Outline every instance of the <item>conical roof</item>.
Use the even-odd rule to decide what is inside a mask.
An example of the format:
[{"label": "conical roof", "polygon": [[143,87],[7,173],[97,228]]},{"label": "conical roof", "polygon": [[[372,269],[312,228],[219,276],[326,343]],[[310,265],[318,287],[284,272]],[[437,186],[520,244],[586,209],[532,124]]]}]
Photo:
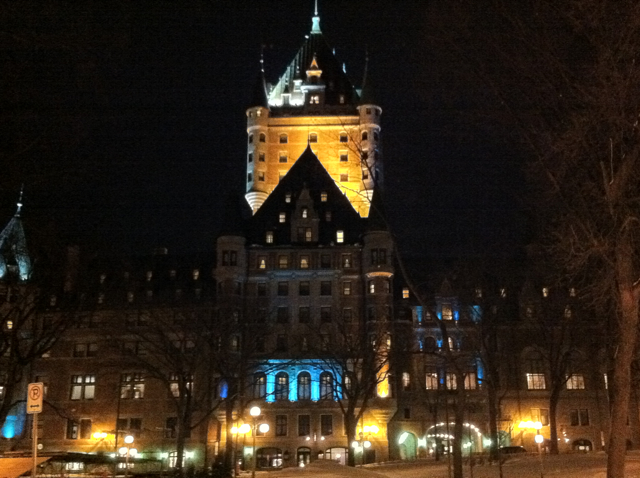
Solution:
[{"label": "conical roof", "polygon": [[21,199],[17,204],[17,208],[16,212],[4,229],[0,233],[0,280],[5,280],[12,275],[16,276],[20,282],[28,280],[31,274],[31,262],[26,242],[26,239],[20,216],[22,204]]},{"label": "conical roof", "polygon": [[251,102],[249,107],[262,107],[267,108],[269,107],[266,86],[264,78],[264,74],[260,72],[256,79],[253,90],[252,95]]},{"label": "conical roof", "polygon": [[383,199],[382,189],[380,187],[376,187],[374,191],[370,206],[369,215],[367,219],[367,230],[371,232],[376,231],[383,231],[388,232],[388,227]]}]

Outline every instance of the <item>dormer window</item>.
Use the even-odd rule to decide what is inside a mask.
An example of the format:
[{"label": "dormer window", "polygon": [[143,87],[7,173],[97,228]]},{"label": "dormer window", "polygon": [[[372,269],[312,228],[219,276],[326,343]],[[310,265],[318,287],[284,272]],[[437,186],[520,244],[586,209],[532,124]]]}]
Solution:
[{"label": "dormer window", "polygon": [[284,212],[280,212],[279,215],[279,222],[281,223],[285,223],[286,221],[286,213]]},{"label": "dormer window", "polygon": [[307,219],[308,217],[308,208],[302,208],[301,212],[301,216],[303,219]]},{"label": "dormer window", "polygon": [[404,299],[408,299],[410,295],[409,289],[408,287],[404,287],[402,291],[402,298]]},{"label": "dormer window", "polygon": [[572,287],[572,288],[569,289],[569,296],[571,297],[575,297],[576,295],[576,289]]},{"label": "dormer window", "polygon": [[341,94],[340,96],[339,94],[339,100],[340,104],[344,104],[345,102],[345,95]]},{"label": "dormer window", "polygon": [[291,201],[291,193],[286,193],[285,197],[285,201],[286,203],[290,203]]},{"label": "dormer window", "polygon": [[317,143],[318,141],[318,135],[315,133],[310,133],[309,136],[309,143]]},{"label": "dormer window", "polygon": [[325,192],[321,192],[321,202],[327,202],[328,196],[329,195]]},{"label": "dormer window", "polygon": [[507,294],[507,292],[506,288],[501,288],[500,290],[500,294],[501,298],[506,298]]},{"label": "dormer window", "polygon": [[271,244],[272,244],[274,240],[273,231],[267,231],[266,233],[266,237],[265,239],[266,243]]},{"label": "dormer window", "polygon": [[446,304],[442,304],[442,319],[445,320],[453,320],[453,314],[451,306],[451,304],[445,303]]},{"label": "dormer window", "polygon": [[194,281],[197,281],[199,279],[199,275],[200,273],[199,269],[194,269],[192,272],[192,276]]},{"label": "dormer window", "polygon": [[309,104],[319,104],[319,95],[311,95],[310,98]]},{"label": "dormer window", "polygon": [[479,299],[480,298],[482,298],[482,289],[480,288],[476,288],[475,291],[475,297]]},{"label": "dormer window", "polygon": [[549,295],[549,288],[545,287],[543,287],[542,292],[543,297],[547,298]]},{"label": "dormer window", "polygon": [[279,137],[279,143],[282,144],[287,144],[288,142],[288,138],[287,134],[281,134]]},{"label": "dormer window", "polygon": [[336,242],[339,243],[343,243],[344,241],[344,232],[343,230],[340,230],[336,231]]}]

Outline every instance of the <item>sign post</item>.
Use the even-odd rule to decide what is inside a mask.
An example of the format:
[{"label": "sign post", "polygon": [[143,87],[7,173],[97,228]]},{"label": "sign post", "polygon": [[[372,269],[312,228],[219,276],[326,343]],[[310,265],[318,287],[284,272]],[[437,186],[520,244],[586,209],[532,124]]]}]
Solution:
[{"label": "sign post", "polygon": [[36,478],[37,466],[37,457],[38,425],[38,414],[42,412],[44,389],[44,384],[40,382],[36,383],[31,383],[28,385],[27,404],[27,413],[33,415],[32,426],[32,453],[33,459],[32,474],[32,478]]}]

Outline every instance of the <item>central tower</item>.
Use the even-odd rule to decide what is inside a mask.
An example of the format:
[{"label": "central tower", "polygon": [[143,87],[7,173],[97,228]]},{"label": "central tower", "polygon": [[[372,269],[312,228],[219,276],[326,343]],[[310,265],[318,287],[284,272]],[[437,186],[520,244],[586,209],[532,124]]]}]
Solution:
[{"label": "central tower", "polygon": [[381,108],[374,104],[365,78],[361,90],[355,88],[325,40],[320,29],[320,19],[316,11],[312,21],[312,30],[297,53],[275,85],[266,85],[263,70],[256,83],[251,105],[246,111],[247,117],[246,199],[255,214],[273,190],[309,145],[324,167],[361,217],[368,217],[374,186],[382,181],[382,163],[379,149]]}]

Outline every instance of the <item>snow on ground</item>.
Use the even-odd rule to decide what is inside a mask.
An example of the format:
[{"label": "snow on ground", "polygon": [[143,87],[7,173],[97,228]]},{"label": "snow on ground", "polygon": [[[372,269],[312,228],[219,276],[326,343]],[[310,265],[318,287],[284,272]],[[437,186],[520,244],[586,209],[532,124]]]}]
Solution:
[{"label": "snow on ground", "polygon": [[[277,471],[257,474],[262,478],[286,478],[290,477],[339,478],[449,478],[447,461],[436,462],[431,460],[388,464],[368,465],[364,467],[350,468],[332,462],[319,460],[304,468],[289,468]],[[567,454],[555,456],[543,456],[543,469],[545,478],[606,478],[606,455],[601,453],[589,454]],[[510,457],[503,466],[503,478],[541,478],[540,462],[537,455],[524,456]],[[471,470],[467,462],[464,468],[464,478],[499,478],[499,469],[498,465],[477,465]],[[640,477],[640,455],[630,455],[627,460],[626,470],[629,478]]]}]

